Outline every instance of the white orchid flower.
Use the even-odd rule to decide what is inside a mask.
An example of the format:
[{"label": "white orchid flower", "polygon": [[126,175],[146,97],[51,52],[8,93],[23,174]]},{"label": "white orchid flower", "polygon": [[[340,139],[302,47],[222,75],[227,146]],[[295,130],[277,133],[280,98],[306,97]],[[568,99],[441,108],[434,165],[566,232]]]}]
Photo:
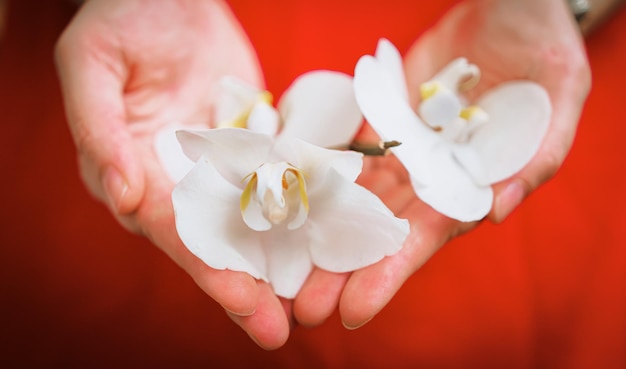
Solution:
[{"label": "white orchid flower", "polygon": [[352,83],[352,77],[344,73],[325,70],[316,70],[304,74],[297,78],[281,97],[276,109],[272,104],[273,100],[271,92],[261,90],[233,77],[227,76],[219,80],[216,102],[213,106],[213,127],[202,123],[193,125],[174,123],[164,127],[157,135],[155,141],[156,152],[167,173],[174,182],[178,182],[195,165],[183,154],[174,132],[181,129],[199,129],[232,127],[245,128],[275,137],[297,137],[317,146],[329,148],[347,147],[361,126],[362,116],[355,100]]},{"label": "white orchid flower", "polygon": [[270,283],[276,294],[288,298],[294,298],[314,265],[332,272],[346,272],[362,268],[398,251],[409,232],[408,222],[395,217],[374,194],[354,182],[362,168],[362,154],[349,151],[330,150],[321,147],[347,147],[361,125],[362,116],[355,101],[351,77],[338,72],[316,71],[302,76],[285,92],[276,110],[271,104],[271,95],[231,78],[222,80],[222,91],[214,107],[216,126],[225,128],[177,131],[179,146],[171,139],[179,125],[167,127],[156,137],[155,148],[165,169],[177,183],[172,194],[177,230],[180,238],[188,249],[212,268],[242,271]]},{"label": "white orchid flower", "polygon": [[178,131],[178,138],[187,156],[197,164],[175,187],[172,196],[179,236],[188,249],[212,268],[247,272],[254,277],[269,282],[278,296],[294,298],[314,265],[332,272],[345,272],[362,268],[398,251],[409,232],[408,222],[395,217],[375,195],[354,182],[362,168],[362,155],[354,152],[324,149],[295,138],[285,137],[275,139],[268,135],[238,128],[220,128],[206,131]]},{"label": "white orchid flower", "polygon": [[356,64],[354,82],[356,100],[364,116],[383,141],[398,140],[403,144],[390,150],[408,170],[416,194],[426,203],[442,214],[461,221],[474,221],[482,218],[491,210],[493,199],[492,184],[508,178],[523,168],[538,150],[549,125],[551,110],[549,95],[541,86],[529,81],[512,81],[501,84],[483,94],[471,105],[467,105],[461,93],[477,84],[480,74],[479,69],[462,58],[453,61],[432,79],[421,85],[421,102],[416,112],[410,105],[401,57],[398,51],[389,41],[381,39],[374,56],[365,55]]}]

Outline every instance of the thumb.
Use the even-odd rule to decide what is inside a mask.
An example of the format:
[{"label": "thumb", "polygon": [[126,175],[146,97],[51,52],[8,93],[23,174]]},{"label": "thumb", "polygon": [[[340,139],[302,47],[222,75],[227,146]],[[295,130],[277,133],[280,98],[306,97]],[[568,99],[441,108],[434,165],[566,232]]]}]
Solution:
[{"label": "thumb", "polygon": [[133,145],[132,135],[127,125],[123,97],[125,74],[125,68],[122,62],[104,50],[116,50],[109,45],[97,49],[96,43],[102,45],[101,40],[92,40],[84,32],[75,32],[71,25],[59,39],[55,51],[56,63],[66,110],[67,119],[77,150],[82,179],[92,194],[100,200],[106,203],[114,214],[119,217],[134,212],[143,197],[144,187],[144,175]]}]

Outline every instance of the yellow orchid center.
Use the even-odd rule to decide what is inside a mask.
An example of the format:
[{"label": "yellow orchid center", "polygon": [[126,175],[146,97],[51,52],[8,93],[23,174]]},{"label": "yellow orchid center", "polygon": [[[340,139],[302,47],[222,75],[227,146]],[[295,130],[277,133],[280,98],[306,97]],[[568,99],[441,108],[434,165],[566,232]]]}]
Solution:
[{"label": "yellow orchid center", "polygon": [[434,81],[429,81],[431,82],[426,82],[421,84],[420,87],[420,95],[422,100],[426,100],[431,97],[433,96],[440,91],[443,87],[440,82]]},{"label": "yellow orchid center", "polygon": [[471,121],[472,117],[483,112],[484,112],[479,106],[473,105],[462,109],[460,113],[459,114],[460,117],[467,121]]},{"label": "yellow orchid center", "polygon": [[252,111],[256,105],[261,103],[266,104],[270,106],[273,104],[273,96],[270,91],[265,90],[260,92],[257,96],[255,103],[250,106],[240,114],[234,119],[230,121],[223,122],[218,125],[219,127],[248,128],[248,120]]},{"label": "yellow orchid center", "polygon": [[422,101],[418,108],[418,113],[424,122],[426,124],[445,139],[451,141],[460,143],[467,142],[475,130],[480,126],[488,122],[489,118],[487,113],[480,107],[476,105],[464,106],[461,97],[441,83],[437,81],[430,81],[420,85],[420,92],[422,96]]}]

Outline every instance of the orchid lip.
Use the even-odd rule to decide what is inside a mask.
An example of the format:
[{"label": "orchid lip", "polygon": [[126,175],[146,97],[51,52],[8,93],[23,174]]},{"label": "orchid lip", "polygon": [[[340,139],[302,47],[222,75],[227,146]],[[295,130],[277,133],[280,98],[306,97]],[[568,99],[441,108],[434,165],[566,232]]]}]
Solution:
[{"label": "orchid lip", "polygon": [[247,182],[240,198],[240,208],[244,222],[251,228],[255,230],[267,230],[276,225],[280,225],[289,219],[288,228],[293,229],[299,228],[305,221],[309,211],[309,202],[306,187],[305,175],[301,170],[285,162],[265,163],[244,178],[242,182]]}]

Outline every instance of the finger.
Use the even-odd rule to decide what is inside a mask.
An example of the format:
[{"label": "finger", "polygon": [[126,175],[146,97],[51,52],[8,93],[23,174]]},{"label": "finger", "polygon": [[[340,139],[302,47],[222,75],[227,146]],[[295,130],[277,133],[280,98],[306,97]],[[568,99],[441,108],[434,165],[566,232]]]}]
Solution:
[{"label": "finger", "polygon": [[255,312],[259,297],[259,293],[256,280],[247,273],[224,270],[218,270],[211,268],[190,252],[180,239],[176,230],[174,212],[169,199],[172,184],[162,176],[150,177],[149,182],[152,187],[148,193],[144,203],[135,215],[137,222],[142,225],[142,232],[151,242],[157,246],[190,275],[199,287],[225,309],[235,314],[243,316],[251,315]]},{"label": "finger", "polygon": [[256,280],[247,273],[228,270],[219,270],[213,269],[207,266],[200,260],[196,258],[194,262],[186,265],[185,270],[194,280],[201,289],[218,303],[227,311],[235,315],[243,317],[255,314],[259,306],[260,292]]},{"label": "finger", "polygon": [[322,324],[334,312],[338,305],[342,290],[350,274],[348,273],[334,273],[316,268],[307,279],[296,297],[294,301],[293,309],[295,318],[298,323],[308,327],[313,327]]},{"label": "finger", "polygon": [[[270,297],[265,290],[264,284],[259,284],[253,277],[246,273],[228,270],[217,270],[209,267],[201,260],[189,252],[179,239],[173,225],[173,213],[160,223],[153,222],[146,228],[153,231],[146,231],[146,236],[189,274],[197,285],[208,295],[224,308],[232,319],[248,332],[255,341],[261,346],[269,349],[275,347],[282,337],[271,337],[272,332],[267,332],[266,336],[253,330],[263,323],[257,323],[256,320],[271,320],[268,324],[277,325],[276,321],[286,314],[279,302],[280,310],[272,306],[269,310],[267,303],[263,299],[276,298],[272,293]],[[283,334],[278,326],[276,334]],[[256,316],[248,321],[242,318]],[[139,213],[140,219],[144,219],[142,213]],[[270,317],[273,313],[276,317]],[[257,315],[258,310],[262,312]]]},{"label": "finger", "polygon": [[132,213],[138,205],[143,195],[143,170],[137,161],[132,142],[132,138],[127,125],[123,100],[124,83],[126,71],[115,43],[103,35],[110,31],[86,26],[79,15],[58,41],[55,52],[57,69],[59,74],[68,122],[78,152],[81,175],[89,190],[98,198],[108,204],[114,214],[121,215]]},{"label": "finger", "polygon": [[255,343],[267,350],[273,350],[279,348],[284,345],[288,338],[290,331],[290,325],[285,312],[285,308],[282,301],[274,294],[270,286],[263,282],[258,282],[259,294],[259,303],[256,310],[252,315],[246,316],[239,316],[227,311],[228,316],[246,332]]},{"label": "finger", "polygon": [[410,215],[411,227],[411,232],[403,247],[397,254],[385,258],[376,264],[354,272],[348,281],[341,297],[339,308],[343,324],[347,329],[356,329],[370,321],[391,299],[407,279],[429,259],[445,242],[467,228],[474,226],[473,222],[462,224],[438,213],[422,202],[415,201],[405,210],[404,215]]},{"label": "finger", "polygon": [[[338,274],[325,271],[321,269],[314,269],[299,292],[294,302],[294,314],[297,322],[305,326],[312,327],[322,324],[337,308],[342,291],[350,275],[349,273]],[[381,198],[386,205],[395,213],[399,213],[409,201],[415,199],[415,195],[404,170],[395,158],[389,157],[368,157],[364,164],[364,169],[357,182]],[[365,128],[362,132],[361,137],[372,133],[371,129]]]},{"label": "finger", "polygon": [[144,205],[134,214],[138,222],[142,227],[142,233],[161,249],[190,275],[198,286],[225,309],[230,317],[236,322],[262,347],[269,349],[280,347],[288,337],[289,331],[289,322],[286,317],[286,310],[290,307],[282,304],[265,283],[260,283],[247,273],[228,270],[217,270],[210,267],[190,252],[184,245],[178,236],[175,226],[174,212],[169,197],[172,184],[163,176],[155,176],[148,181],[151,187],[147,194]]}]

